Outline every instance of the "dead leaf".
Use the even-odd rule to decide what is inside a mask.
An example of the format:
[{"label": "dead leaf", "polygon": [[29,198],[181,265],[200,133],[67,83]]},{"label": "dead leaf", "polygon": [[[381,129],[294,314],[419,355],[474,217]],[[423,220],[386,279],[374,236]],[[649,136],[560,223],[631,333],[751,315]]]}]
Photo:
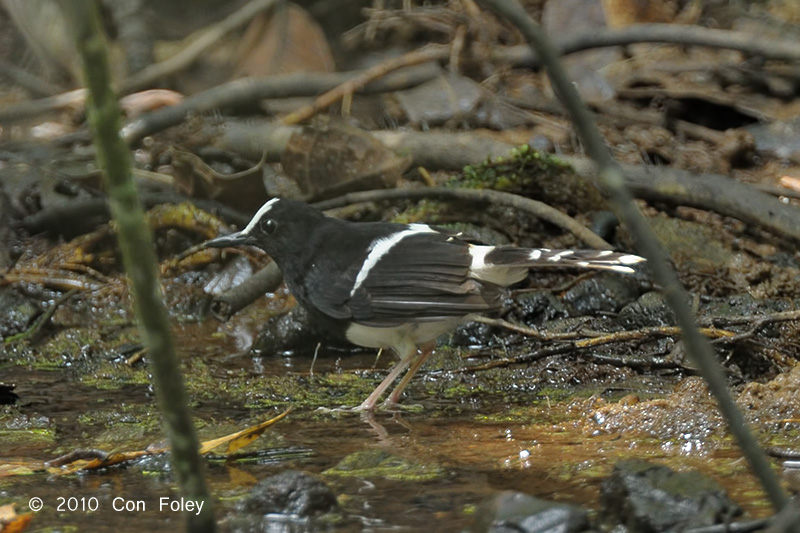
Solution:
[{"label": "dead leaf", "polygon": [[200,448],[200,453],[205,454],[222,445],[228,443],[226,450],[226,454],[231,454],[248,445],[260,436],[269,427],[284,418],[291,412],[291,408],[279,415],[267,421],[239,432],[223,437],[204,442]]},{"label": "dead leaf", "polygon": [[233,77],[254,77],[295,72],[333,72],[335,68],[334,60],[322,29],[304,9],[294,4],[288,4],[284,10],[274,10],[269,13],[260,15],[249,25],[239,47],[237,66]]},{"label": "dead leaf", "polygon": [[303,193],[314,199],[322,199],[357,190],[393,187],[411,163],[411,157],[400,157],[368,133],[342,123],[322,128],[305,128],[291,137],[281,157],[284,173],[295,180]]},{"label": "dead leaf", "polygon": [[262,154],[261,160],[254,167],[232,174],[221,174],[209,166],[198,156],[190,152],[173,147],[169,149],[172,160],[173,173],[176,188],[190,197],[213,199],[247,212],[253,212],[266,201],[267,195],[262,176],[262,169],[266,160],[266,153]]},{"label": "dead leaf", "polygon": [[17,514],[15,510],[15,504],[9,504],[0,506],[0,533],[18,533],[23,531],[27,528],[28,524],[33,517],[33,513]]}]

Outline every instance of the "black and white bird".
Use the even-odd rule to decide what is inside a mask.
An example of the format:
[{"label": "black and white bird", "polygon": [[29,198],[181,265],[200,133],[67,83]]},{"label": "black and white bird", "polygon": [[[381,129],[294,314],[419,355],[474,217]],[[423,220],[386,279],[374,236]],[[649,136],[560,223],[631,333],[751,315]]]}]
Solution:
[{"label": "black and white bird", "polygon": [[425,224],[405,224],[378,222],[356,223],[330,217],[299,201],[275,198],[263,205],[242,231],[210,240],[205,245],[211,247],[256,246],[271,256],[281,270],[288,288],[315,321],[357,345],[374,348],[392,348],[401,360],[360,406],[364,410],[374,410],[379,399],[408,366],[408,371],[386,400],[388,404],[396,403],[407,384],[433,350],[437,337],[452,330],[471,315],[487,314],[500,309],[507,287],[524,279],[531,268],[572,267],[634,273],[632,266],[643,261],[643,257],[614,251],[530,249],[470,244],[447,232]]}]

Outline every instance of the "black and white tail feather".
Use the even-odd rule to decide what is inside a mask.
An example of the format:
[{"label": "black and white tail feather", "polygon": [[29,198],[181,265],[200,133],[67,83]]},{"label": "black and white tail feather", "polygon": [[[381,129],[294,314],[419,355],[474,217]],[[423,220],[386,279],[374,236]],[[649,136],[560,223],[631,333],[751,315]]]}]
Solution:
[{"label": "black and white tail feather", "polygon": [[471,245],[470,250],[473,260],[471,268],[475,276],[481,279],[503,285],[508,285],[523,280],[529,269],[555,267],[565,267],[608,270],[621,273],[630,274],[636,272],[631,266],[643,261],[645,259],[635,255],[604,250],[549,249],[543,248],[527,249],[523,248]]}]

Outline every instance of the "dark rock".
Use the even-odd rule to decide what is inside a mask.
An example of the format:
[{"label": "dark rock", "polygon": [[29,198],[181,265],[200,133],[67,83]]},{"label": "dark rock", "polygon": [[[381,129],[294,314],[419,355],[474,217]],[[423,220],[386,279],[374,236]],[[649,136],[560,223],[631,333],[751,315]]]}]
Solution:
[{"label": "dark rock", "polygon": [[19,400],[19,396],[13,392],[15,385],[11,384],[6,384],[0,381],[0,405],[12,404]]},{"label": "dark rock", "polygon": [[526,324],[539,323],[543,321],[549,321],[558,318],[566,318],[570,315],[565,305],[548,290],[529,292],[520,294],[514,301],[512,312],[517,316],[519,320]]},{"label": "dark rock", "polygon": [[656,291],[652,291],[644,294],[638,299],[622,308],[619,314],[619,320],[621,324],[629,328],[636,328],[660,326],[671,326],[675,325],[675,317],[673,312],[666,303],[662,295]]},{"label": "dark rock", "polygon": [[672,532],[724,523],[742,512],[740,508],[728,498],[724,490],[712,479],[696,471],[676,472],[667,467],[640,460],[629,460],[616,463],[613,473],[603,484],[601,497],[605,511],[605,519],[613,524],[622,524],[632,532]]},{"label": "dark rock", "polygon": [[28,297],[24,295],[18,290],[12,287],[5,287],[0,290],[0,307],[4,310],[2,316],[0,316],[0,339],[22,332],[28,329],[36,317],[41,313],[41,309]]},{"label": "dark rock", "polygon": [[469,322],[460,326],[454,330],[450,337],[449,342],[451,346],[468,347],[484,347],[492,344],[495,330],[493,327],[483,323],[475,322]]},{"label": "dark rock", "polygon": [[314,349],[318,341],[308,333],[311,328],[310,318],[304,308],[297,306],[289,312],[269,319],[260,331],[253,347],[253,351],[257,353],[284,353],[299,350]]},{"label": "dark rock", "polygon": [[304,307],[297,305],[290,312],[270,318],[260,331],[252,349],[257,354],[285,354],[309,352],[313,353],[319,343],[323,343],[327,347],[342,349],[352,349],[352,345],[343,340],[335,338],[323,327],[319,326]]},{"label": "dark rock", "polygon": [[639,292],[637,283],[618,275],[606,274],[601,274],[579,282],[565,293],[563,301],[571,307],[576,315],[585,315],[597,312],[615,312],[638,297]]},{"label": "dark rock", "polygon": [[298,471],[288,470],[263,480],[253,487],[248,498],[239,504],[239,509],[244,512],[263,515],[268,514],[289,515],[296,518],[309,518],[338,510],[338,505],[335,495],[321,479],[309,473]]},{"label": "dark rock", "polygon": [[679,271],[713,274],[721,271],[726,272],[732,263],[732,253],[729,245],[722,240],[716,230],[708,224],[664,216],[656,216],[648,219],[652,229],[674,262]]},{"label": "dark rock", "polygon": [[585,509],[572,505],[549,502],[520,492],[504,491],[483,503],[479,509],[475,526],[469,530],[475,533],[565,533],[585,531],[589,529],[588,513]]}]

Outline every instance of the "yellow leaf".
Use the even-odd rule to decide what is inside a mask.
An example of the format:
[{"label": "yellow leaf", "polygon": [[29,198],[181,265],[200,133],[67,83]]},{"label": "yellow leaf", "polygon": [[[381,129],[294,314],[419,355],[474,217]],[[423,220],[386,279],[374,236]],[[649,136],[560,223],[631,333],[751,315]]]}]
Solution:
[{"label": "yellow leaf", "polygon": [[205,454],[224,444],[228,444],[226,451],[227,454],[235,453],[238,450],[249,444],[257,438],[269,427],[285,417],[291,412],[291,407],[281,414],[265,422],[230,435],[202,443],[200,450],[200,454]]}]

